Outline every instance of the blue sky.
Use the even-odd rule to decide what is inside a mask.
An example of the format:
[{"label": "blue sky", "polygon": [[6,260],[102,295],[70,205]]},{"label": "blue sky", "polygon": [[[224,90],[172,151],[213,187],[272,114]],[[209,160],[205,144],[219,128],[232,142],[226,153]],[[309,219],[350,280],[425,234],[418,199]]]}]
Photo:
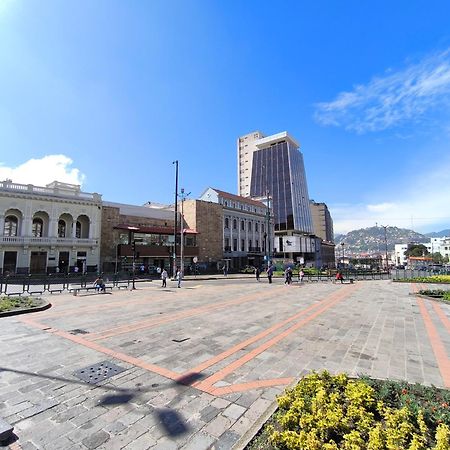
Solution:
[{"label": "blue sky", "polygon": [[450,228],[450,163],[450,4],[446,1],[387,2],[335,1],[182,1],[46,0],[42,1],[0,0],[0,179],[10,178],[19,183],[47,184],[55,179],[82,184],[83,191],[101,193],[105,200],[134,204],[174,201],[174,159],[180,160],[180,183],[195,199],[208,185],[236,193],[236,137],[257,130],[270,135],[287,129],[300,143],[304,154],[310,197],[328,204],[338,232],[379,224],[411,228],[423,232]]}]

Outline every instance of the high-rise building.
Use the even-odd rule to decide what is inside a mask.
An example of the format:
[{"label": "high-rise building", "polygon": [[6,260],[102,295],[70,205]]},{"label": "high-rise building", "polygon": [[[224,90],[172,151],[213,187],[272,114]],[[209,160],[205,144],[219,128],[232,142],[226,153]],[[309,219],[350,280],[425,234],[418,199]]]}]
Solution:
[{"label": "high-rise building", "polygon": [[319,237],[325,241],[330,242],[334,242],[333,223],[330,213],[326,204],[321,202],[315,202],[314,200],[310,200],[310,205],[313,223],[314,234]]},{"label": "high-rise building", "polygon": [[258,149],[255,144],[261,139],[265,137],[260,131],[256,131],[238,138],[237,142],[238,174],[238,195],[245,197],[250,197],[250,187],[253,159],[253,152]]},{"label": "high-rise building", "polygon": [[254,132],[239,138],[238,143],[239,191],[241,196],[250,196],[256,198],[270,197],[271,201],[275,227],[275,231],[282,231],[295,230],[306,233],[313,233],[313,229],[303,157],[299,149],[299,144],[285,131],[265,138],[260,132]]}]

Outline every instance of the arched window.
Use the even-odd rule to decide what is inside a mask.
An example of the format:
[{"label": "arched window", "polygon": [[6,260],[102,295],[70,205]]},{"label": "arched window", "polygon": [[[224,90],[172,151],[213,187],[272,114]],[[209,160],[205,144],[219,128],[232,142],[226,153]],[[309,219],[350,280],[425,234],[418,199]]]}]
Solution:
[{"label": "arched window", "polygon": [[7,216],[5,219],[4,232],[4,236],[17,236],[18,225],[18,221],[17,217],[13,216]]},{"label": "arched window", "polygon": [[39,218],[34,218],[32,224],[32,236],[35,237],[42,237],[43,231],[43,220]]},{"label": "arched window", "polygon": [[242,219],[241,224],[241,230],[243,230],[244,232],[245,228],[245,223]]},{"label": "arched window", "polygon": [[248,231],[251,231],[252,229],[252,222],[249,221],[248,224]]},{"label": "arched window", "polygon": [[78,220],[76,223],[76,228],[75,237],[77,238],[81,238],[81,224]]},{"label": "arched window", "polygon": [[59,220],[58,223],[58,237],[62,238],[66,237],[66,222],[63,220]]},{"label": "arched window", "polygon": [[227,229],[229,228],[229,219],[227,218],[225,218],[225,227],[224,225],[225,229]]},{"label": "arched window", "polygon": [[237,229],[237,220],[235,219],[233,219],[233,229]]}]

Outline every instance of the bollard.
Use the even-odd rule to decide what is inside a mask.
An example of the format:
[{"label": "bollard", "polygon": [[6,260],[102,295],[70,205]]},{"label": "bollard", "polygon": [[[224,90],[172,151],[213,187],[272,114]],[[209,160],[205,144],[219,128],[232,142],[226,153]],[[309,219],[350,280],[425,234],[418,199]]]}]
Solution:
[{"label": "bollard", "polygon": [[73,292],[73,296],[77,296],[78,294],[78,289],[74,289]]}]

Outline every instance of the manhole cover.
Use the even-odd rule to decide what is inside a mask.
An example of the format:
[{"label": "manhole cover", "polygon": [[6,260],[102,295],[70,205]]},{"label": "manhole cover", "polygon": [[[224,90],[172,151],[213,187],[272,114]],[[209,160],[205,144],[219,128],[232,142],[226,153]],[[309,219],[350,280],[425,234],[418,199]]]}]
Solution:
[{"label": "manhole cover", "polygon": [[100,382],[106,379],[114,376],[126,370],[126,369],[115,364],[109,361],[104,361],[99,363],[98,363],[76,371],[74,373],[75,376],[84,381],[91,384],[95,384]]}]

